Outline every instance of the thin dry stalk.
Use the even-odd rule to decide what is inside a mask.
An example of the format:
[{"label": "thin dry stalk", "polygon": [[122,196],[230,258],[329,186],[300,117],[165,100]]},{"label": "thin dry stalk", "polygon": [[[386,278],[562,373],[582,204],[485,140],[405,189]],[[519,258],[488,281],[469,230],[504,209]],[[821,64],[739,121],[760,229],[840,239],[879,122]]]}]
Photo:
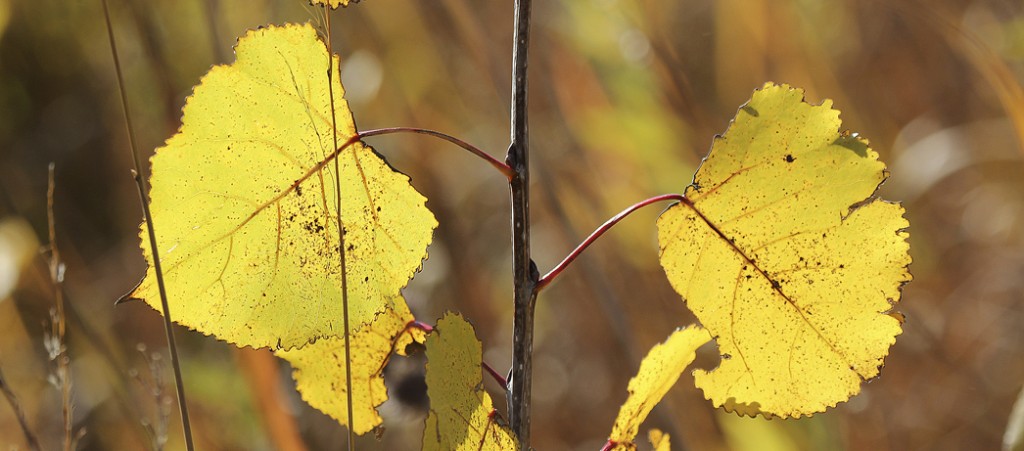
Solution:
[{"label": "thin dry stalk", "polygon": [[[337,226],[339,237],[339,251],[343,313],[345,368],[346,403],[347,411],[347,446],[349,451],[354,450],[354,423],[352,389],[350,329],[349,312],[349,302],[347,288],[347,266],[345,239],[345,229],[342,214],[342,202],[340,176],[339,157],[334,159]],[[333,87],[333,74],[334,58],[331,35],[330,8],[325,3],[324,12],[326,35],[326,44],[329,56],[328,60],[327,77],[331,111],[332,129],[333,148],[338,149],[336,116]]]},{"label": "thin dry stalk", "polygon": [[55,168],[54,163],[50,163],[48,170],[47,208],[48,228],[50,257],[48,262],[51,282],[53,284],[55,300],[55,309],[51,311],[51,332],[44,342],[48,351],[50,360],[55,362],[55,372],[51,377],[50,381],[61,393],[63,429],[63,451],[69,451],[75,448],[76,439],[73,432],[73,407],[71,397],[71,389],[72,383],[70,369],[70,359],[67,353],[66,340],[66,319],[64,306],[63,283],[65,267],[61,259],[56,239],[55,214],[54,216]]},{"label": "thin dry stalk", "polygon": [[165,333],[170,355],[186,449],[191,451],[195,449],[193,441],[184,387],[170,313],[159,255],[155,231],[148,201],[148,188],[140,160],[128,105],[127,95],[107,0],[102,0],[105,22],[119,90],[130,146],[130,152],[133,163],[133,174],[144,215],[145,221],[161,303],[161,309],[164,322]]}]

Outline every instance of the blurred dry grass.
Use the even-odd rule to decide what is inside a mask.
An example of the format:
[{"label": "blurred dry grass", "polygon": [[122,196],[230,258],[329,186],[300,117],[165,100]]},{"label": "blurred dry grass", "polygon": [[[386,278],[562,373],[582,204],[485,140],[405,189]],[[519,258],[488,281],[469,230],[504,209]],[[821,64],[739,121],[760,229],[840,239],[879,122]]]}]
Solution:
[{"label": "blurred dry grass", "polygon": [[[747,420],[716,413],[685,376],[648,423],[672,433],[676,449],[997,449],[1024,372],[1024,4],[1012,0],[653,1],[594,0],[536,3],[531,62],[535,253],[542,271],[552,266],[597,224],[636,200],[684,188],[708,145],[754,88],[769,80],[805,87],[810,100],[833,98],[846,127],[869,137],[893,173],[881,194],[904,202],[910,219],[914,280],[899,307],[909,317],[882,373],[859,396],[827,413],[797,422]],[[67,301],[74,309],[69,332],[77,421],[87,430],[82,449],[151,449],[144,423],[158,426],[169,411],[168,449],[182,447],[174,407],[154,386],[172,389],[152,355],[165,349],[159,317],[145,305],[111,305],[144,274],[136,236],[141,216],[129,174],[125,133],[98,1],[0,0],[0,218],[21,218],[45,241],[46,166],[57,162],[57,238],[67,265]],[[625,384],[646,349],[692,319],[658,267],[652,209],[626,221],[585,255],[539,300],[534,426],[537,449],[599,449],[625,394]],[[511,2],[370,0],[336,14],[335,48],[343,57],[343,78],[360,127],[415,126],[445,130],[500,156],[506,147]],[[446,309],[458,309],[473,320],[485,345],[485,359],[499,369],[510,363],[510,270],[506,188],[501,178],[477,161],[434,141],[404,136],[379,138],[372,142],[425,193],[441,224],[423,272],[406,293],[417,316],[430,323]],[[112,0],[139,141],[147,153],[174,132],[185,96],[211,64],[230,62],[234,37],[261,24],[314,19],[300,0]],[[200,449],[273,449],[286,443],[272,436],[259,407],[274,400],[295,423],[309,449],[337,448],[344,436],[340,427],[306,406],[290,391],[288,370],[249,355],[179,328],[189,399]],[[55,448],[60,436],[60,396],[45,381],[50,370],[42,340],[53,295],[42,253],[32,258],[8,299],[0,302],[0,365],[47,449]],[[385,441],[362,440],[361,449],[416,449],[423,402],[415,387],[416,361],[402,361],[389,373],[407,403],[388,404]],[[7,404],[0,407],[0,447],[25,446]],[[10,232],[8,242],[31,243],[35,236]],[[711,349],[697,360],[704,367],[715,365]]]}]

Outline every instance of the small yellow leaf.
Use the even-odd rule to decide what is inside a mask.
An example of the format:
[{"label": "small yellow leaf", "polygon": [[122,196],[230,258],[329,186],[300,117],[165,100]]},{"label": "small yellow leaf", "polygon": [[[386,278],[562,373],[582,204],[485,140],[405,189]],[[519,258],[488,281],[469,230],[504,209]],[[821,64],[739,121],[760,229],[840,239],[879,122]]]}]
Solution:
[{"label": "small yellow leaf", "polygon": [[468,451],[489,450],[500,451],[517,449],[517,442],[511,432],[502,425],[488,393],[482,388],[481,357],[481,346],[471,325],[458,314],[447,313],[438,322],[434,332],[429,335],[426,342],[426,381],[430,403],[430,410],[424,431],[423,450],[464,450]]},{"label": "small yellow leaf", "polygon": [[[338,145],[355,135],[355,126],[339,81],[338,58],[331,58],[311,25],[268,26],[245,34],[236,47],[237,61],[229,66],[213,66],[186,102],[181,129],[152,158],[151,205],[173,320],[181,324],[241,346],[287,349],[343,334],[341,279],[332,135],[331,100],[326,69],[331,66]],[[340,165],[350,321],[352,329],[368,323],[394,299],[423,261],[436,221],[406,176],[395,171],[370,148],[358,142],[342,151],[338,159]],[[132,295],[159,309],[155,269],[151,266],[142,284]],[[153,260],[146,237],[141,244],[146,259]]]},{"label": "small yellow leaf", "polygon": [[[352,369],[354,432],[361,435],[381,424],[382,420],[376,409],[388,398],[382,372],[392,353],[404,353],[405,347],[413,341],[422,343],[425,338],[421,329],[408,327],[414,319],[402,298],[393,301],[394,308],[389,308],[377,315],[373,322],[353,331],[350,341]],[[286,360],[291,364],[297,389],[307,403],[347,426],[346,358],[343,337],[324,339],[300,348],[275,351],[276,355]]]},{"label": "small yellow leaf", "polygon": [[651,429],[648,433],[648,437],[654,451],[671,451],[670,435],[658,429]]},{"label": "small yellow leaf", "polygon": [[839,114],[827,100],[817,107],[803,102],[803,91],[766,83],[738,113],[724,136],[719,137],[685,193],[687,201],[670,207],[658,220],[661,262],[673,287],[716,339],[723,361],[714,371],[695,371],[695,382],[716,405],[744,413],[797,417],[822,411],[857,394],[862,381],[875,377],[901,328],[900,316],[890,311],[900,297],[900,287],[911,279],[906,267],[910,262],[902,206],[872,197],[886,175],[885,168],[863,138],[839,132]]},{"label": "small yellow leaf", "polygon": [[640,426],[652,410],[676,382],[684,369],[695,359],[695,350],[712,339],[707,331],[697,325],[675,330],[666,341],[653,347],[641,363],[636,376],[631,379],[628,385],[629,396],[621,408],[608,440],[616,445],[616,449],[635,449],[633,441],[637,434]]},{"label": "small yellow leaf", "polygon": [[353,3],[359,3],[360,0],[311,0],[311,5],[326,5],[333,9],[336,9],[340,7],[346,7]]}]

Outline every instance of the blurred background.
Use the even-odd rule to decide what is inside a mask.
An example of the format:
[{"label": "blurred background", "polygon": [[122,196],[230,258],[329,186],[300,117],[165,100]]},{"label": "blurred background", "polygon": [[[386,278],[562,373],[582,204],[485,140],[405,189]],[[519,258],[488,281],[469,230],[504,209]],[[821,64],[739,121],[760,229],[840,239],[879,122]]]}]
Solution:
[{"label": "blurred background", "polygon": [[[808,101],[833,98],[847,128],[868,138],[892,171],[881,196],[902,201],[909,213],[914,278],[898,307],[908,318],[879,378],[864,385],[862,394],[828,412],[800,421],[745,419],[714,410],[685,373],[643,428],[658,427],[671,434],[675,450],[818,450],[998,449],[1024,378],[1024,6],[1014,0],[692,0],[535,1],[530,59],[534,253],[543,274],[596,226],[631,203],[662,193],[682,192],[711,142],[755,88],[770,80],[806,88]],[[99,1],[0,0],[0,370],[46,450],[61,445],[61,401],[47,347],[55,295],[47,264],[47,165],[55,163],[55,238],[66,266],[67,342],[80,449],[183,449],[160,314],[140,303],[112,305],[145,274],[137,237],[142,214],[130,172],[128,141]],[[597,450],[602,446],[641,357],[675,328],[695,321],[658,266],[655,220],[662,207],[650,207],[625,220],[579,259],[538,301],[533,420],[534,446],[541,450]],[[342,57],[344,84],[360,129],[413,125],[450,133],[501,157],[507,146],[512,1],[369,0],[334,14],[334,48]],[[511,275],[507,185],[497,172],[451,145],[419,136],[387,136],[369,140],[394,166],[410,175],[440,221],[428,260],[405,294],[418,319],[432,324],[446,309],[462,311],[475,325],[488,363],[502,371],[511,363]],[[110,0],[140,150],[147,156],[177,129],[184,100],[211,65],[232,62],[235,38],[260,24],[319,21],[320,14],[300,0]],[[337,423],[305,405],[294,391],[288,368],[264,351],[244,351],[178,327],[178,341],[197,446],[209,450],[339,449],[346,435]],[[421,358],[394,360],[387,374],[393,400],[384,405],[385,435],[360,438],[359,449],[418,449],[425,408]],[[27,449],[8,402],[0,402],[0,448]],[[709,345],[698,354],[697,367],[714,368],[718,353]],[[502,390],[488,378],[485,385],[503,412]]]}]

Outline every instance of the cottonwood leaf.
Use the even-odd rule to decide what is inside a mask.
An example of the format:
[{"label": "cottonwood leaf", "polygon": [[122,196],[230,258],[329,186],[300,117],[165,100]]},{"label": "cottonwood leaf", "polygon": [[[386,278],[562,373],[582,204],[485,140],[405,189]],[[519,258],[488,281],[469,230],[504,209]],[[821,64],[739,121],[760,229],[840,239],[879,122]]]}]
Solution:
[{"label": "cottonwood leaf", "polygon": [[665,342],[655,345],[641,362],[637,375],[630,380],[628,386],[629,397],[621,407],[608,441],[616,445],[611,449],[620,450],[637,449],[633,441],[639,430],[640,425],[644,422],[651,411],[677,381],[684,369],[694,360],[696,349],[710,341],[711,337],[706,330],[698,326],[693,326],[675,330]]},{"label": "cottonwood leaf", "polygon": [[[413,342],[423,343],[426,335],[420,328],[410,327],[414,319],[403,298],[394,299],[393,305],[377,315],[372,322],[352,331],[350,341],[353,414],[353,432],[360,435],[370,431],[383,422],[376,408],[388,399],[382,371],[393,353],[404,355],[405,347]],[[343,338],[327,338],[300,348],[275,351],[276,355],[288,361],[293,368],[293,376],[298,390],[307,403],[335,419],[344,426],[348,426],[347,415],[346,358]]]},{"label": "cottonwood leaf", "polygon": [[[186,102],[180,130],[152,157],[151,205],[173,319],[178,323],[241,346],[287,349],[344,334],[334,165],[330,91],[327,74],[329,60],[339,145],[355,135],[355,127],[339,80],[338,57],[330,57],[312,25],[270,26],[251,31],[238,40],[235,63],[211,68]],[[426,199],[410,186],[408,177],[393,170],[370,148],[359,142],[342,150],[338,156],[345,237],[350,324],[353,329],[371,322],[376,314],[385,310],[421,264],[436,221],[424,205]],[[155,272],[152,266],[141,284],[132,295],[159,309]],[[142,240],[143,254],[152,261],[147,239]]]},{"label": "cottonwood leaf", "polygon": [[426,381],[430,403],[430,410],[424,430],[423,450],[464,450],[468,451],[489,450],[513,450],[518,448],[517,442],[509,429],[502,425],[489,395],[482,387],[481,358],[481,346],[471,325],[459,315],[448,312],[442,317],[426,341]]},{"label": "cottonwood leaf", "polygon": [[742,413],[797,417],[822,411],[859,393],[861,383],[876,376],[901,327],[902,316],[892,311],[903,284],[910,280],[906,222],[902,206],[875,198],[873,193],[886,176],[885,166],[863,138],[839,131],[839,114],[827,99],[820,106],[804,103],[802,90],[766,83],[738,113],[726,133],[716,140],[685,193],[686,200],[669,208],[658,220],[661,262],[673,287],[716,339],[723,360],[714,371],[695,370],[695,383],[715,405]]}]

